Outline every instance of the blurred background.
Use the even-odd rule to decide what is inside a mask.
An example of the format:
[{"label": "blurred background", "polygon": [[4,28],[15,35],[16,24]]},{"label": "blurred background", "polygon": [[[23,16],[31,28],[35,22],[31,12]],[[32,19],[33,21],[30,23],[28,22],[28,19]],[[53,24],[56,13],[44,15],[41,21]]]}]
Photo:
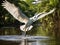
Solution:
[{"label": "blurred background", "polygon": [[[35,16],[34,15],[34,14],[42,12],[47,12],[51,10],[55,7],[56,8],[56,12],[55,10],[54,13],[51,14],[41,19],[40,19],[34,23],[34,28],[30,31],[27,32],[27,36],[29,33],[29,35],[33,35],[46,36],[51,36],[55,38],[56,40],[56,37],[59,41],[60,35],[60,1],[58,0],[6,0],[8,1],[15,4],[17,6],[21,9],[23,13],[29,17]],[[22,30],[21,32],[19,28],[20,26],[21,24],[22,26],[22,23],[18,21],[14,18],[13,19],[12,15],[1,6],[4,0],[0,0],[0,35],[21,35],[22,34]],[[36,2],[41,1],[43,2],[38,3],[34,3],[34,4],[32,3],[38,1]]]}]

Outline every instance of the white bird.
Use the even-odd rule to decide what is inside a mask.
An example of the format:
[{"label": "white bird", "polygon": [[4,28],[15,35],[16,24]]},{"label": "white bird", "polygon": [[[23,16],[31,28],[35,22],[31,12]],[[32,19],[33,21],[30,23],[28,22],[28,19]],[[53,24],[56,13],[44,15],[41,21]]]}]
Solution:
[{"label": "white bird", "polygon": [[23,14],[21,10],[13,4],[7,1],[5,1],[2,3],[2,7],[3,5],[4,7],[14,18],[23,23],[26,23],[24,25],[20,26],[20,30],[24,31],[28,31],[32,29],[33,28],[32,23],[36,21],[41,18],[45,17],[45,16],[50,14],[54,12],[56,8],[53,8],[51,11],[47,12],[43,12],[33,16],[34,17],[29,18],[24,14]]}]

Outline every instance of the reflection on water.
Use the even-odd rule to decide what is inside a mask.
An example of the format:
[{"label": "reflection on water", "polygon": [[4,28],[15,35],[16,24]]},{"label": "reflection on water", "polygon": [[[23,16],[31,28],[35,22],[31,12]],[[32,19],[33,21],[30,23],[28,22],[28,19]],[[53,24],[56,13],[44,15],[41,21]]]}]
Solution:
[{"label": "reflection on water", "polygon": [[18,42],[10,41],[0,41],[0,44],[3,45],[57,45],[55,44],[56,42],[49,40],[30,40],[30,41],[26,39],[23,40],[19,41],[20,42],[16,41]]},{"label": "reflection on water", "polygon": [[20,42],[22,43],[19,45],[47,45],[47,43],[43,43],[38,40],[34,41],[29,41],[26,39]]},{"label": "reflection on water", "polygon": [[[1,29],[0,30],[0,44],[3,45],[60,45],[60,43],[59,39],[55,39],[55,36],[54,39],[51,39],[47,36],[30,36],[24,37],[20,35],[22,34],[20,30],[15,28],[3,28]],[[3,36],[4,34],[5,36],[6,37]],[[9,35],[11,36],[6,36]],[[33,34],[32,32],[31,34]],[[29,31],[29,33],[30,33],[30,32]],[[45,34],[45,33],[44,32],[44,34]],[[12,34],[13,34],[13,35],[12,36]],[[16,34],[17,34],[17,35],[16,36]]]},{"label": "reflection on water", "polygon": [[[26,36],[14,35],[1,35],[0,38],[0,44],[5,45],[12,45],[10,44],[17,45],[54,45],[49,43],[52,43],[52,42],[50,42],[50,40],[52,38],[45,36],[28,36],[24,37]],[[53,44],[54,42],[55,43],[54,41]]]}]

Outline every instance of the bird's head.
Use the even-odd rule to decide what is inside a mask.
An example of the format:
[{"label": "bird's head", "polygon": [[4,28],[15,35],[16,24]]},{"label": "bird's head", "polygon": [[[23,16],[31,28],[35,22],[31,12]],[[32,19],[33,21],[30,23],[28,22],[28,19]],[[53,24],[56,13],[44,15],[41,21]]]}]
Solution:
[{"label": "bird's head", "polygon": [[23,26],[20,26],[20,30],[24,31],[28,31],[32,29],[34,27],[32,25],[26,28],[25,29],[25,25],[21,25]]}]

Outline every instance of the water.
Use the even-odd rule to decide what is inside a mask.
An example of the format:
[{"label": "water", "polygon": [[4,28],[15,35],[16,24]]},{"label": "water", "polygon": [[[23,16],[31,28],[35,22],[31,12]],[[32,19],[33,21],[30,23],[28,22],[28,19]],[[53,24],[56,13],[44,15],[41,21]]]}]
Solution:
[{"label": "water", "polygon": [[17,45],[48,45],[46,41],[50,40],[50,37],[44,36],[27,36],[15,35],[1,35],[0,38],[0,44],[5,45],[12,45],[10,44]]},{"label": "water", "polygon": [[[45,36],[42,36],[42,35],[32,35],[32,34],[34,34],[34,33],[31,33],[31,35],[28,35],[28,34],[26,36],[22,35],[22,33],[21,33],[22,31],[19,31],[18,29],[15,29],[15,28],[7,28],[7,29],[6,28],[0,29],[0,43],[1,45],[60,45],[60,40],[57,38],[52,36],[47,36],[45,35]],[[30,32],[29,33],[30,33]]]},{"label": "water", "polygon": [[34,40],[30,41],[32,40],[28,41],[27,39],[25,39],[18,42],[8,41],[0,41],[0,44],[3,45],[56,45],[54,41],[44,40]]}]

